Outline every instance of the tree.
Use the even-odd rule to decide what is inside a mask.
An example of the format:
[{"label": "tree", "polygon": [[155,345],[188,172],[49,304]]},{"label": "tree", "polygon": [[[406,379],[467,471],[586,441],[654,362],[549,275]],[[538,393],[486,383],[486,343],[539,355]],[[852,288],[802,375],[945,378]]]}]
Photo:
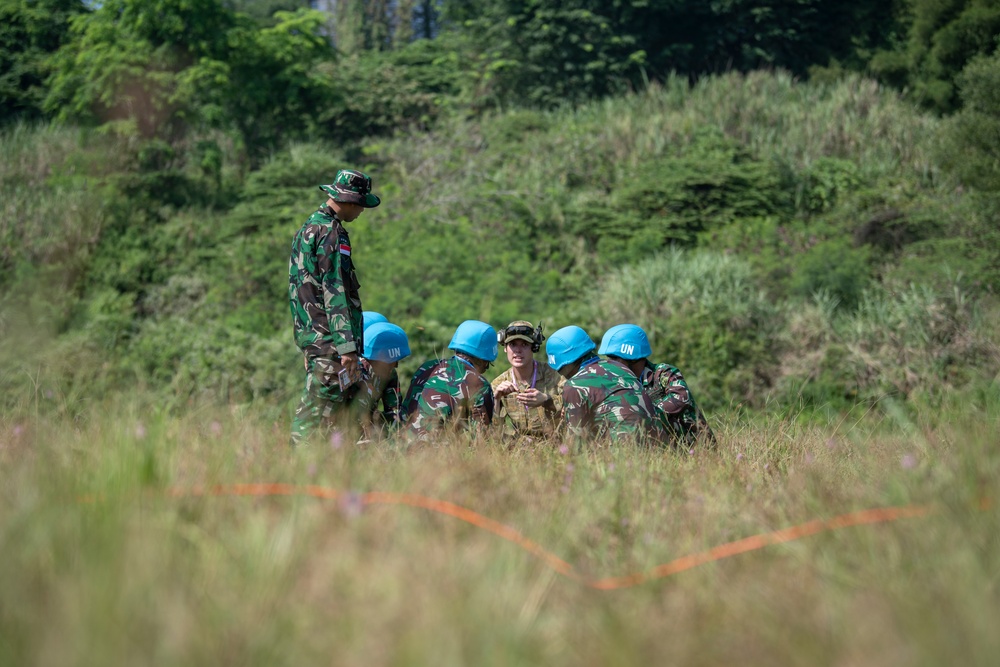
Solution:
[{"label": "tree", "polygon": [[957,82],[964,108],[944,126],[941,159],[942,166],[956,174],[963,183],[983,191],[1000,195],[1000,51],[988,57],[980,56],[971,60],[958,77]]},{"label": "tree", "polygon": [[997,47],[996,39],[1000,32],[1000,4],[993,0],[906,0],[905,16],[908,26],[906,41],[893,49],[881,49],[871,61],[871,70],[884,79],[899,86],[908,88],[913,99],[923,105],[945,113],[956,110],[960,103],[956,82],[958,75],[974,57],[993,53]]},{"label": "tree", "polygon": [[225,6],[235,12],[247,14],[252,17],[263,27],[272,27],[276,24],[275,13],[282,11],[294,11],[298,9],[308,9],[313,3],[308,0],[226,0]]},{"label": "tree", "polygon": [[61,118],[115,124],[118,129],[175,143],[193,129],[204,127],[235,129],[250,156],[261,155],[285,138],[302,135],[315,125],[315,111],[329,106],[330,81],[316,70],[319,64],[333,59],[333,52],[322,32],[326,17],[318,11],[276,12],[274,27],[261,28],[251,17],[231,11],[216,0],[108,0],[94,11],[76,18],[72,27],[73,38],[53,56],[54,73],[44,107]]},{"label": "tree", "polygon": [[538,106],[553,106],[563,102],[578,102],[620,89],[626,80],[638,80],[646,55],[626,26],[617,20],[615,5],[597,0],[537,0],[530,2],[515,0],[484,0],[475,7],[451,7],[449,16],[463,20],[462,30],[468,37],[479,79],[479,96],[500,105],[523,104]]},{"label": "tree", "polygon": [[5,0],[0,6],[0,124],[16,119],[31,119],[42,117],[42,103],[46,94],[44,82],[48,73],[45,60],[67,40],[71,18],[87,10],[81,0]]}]

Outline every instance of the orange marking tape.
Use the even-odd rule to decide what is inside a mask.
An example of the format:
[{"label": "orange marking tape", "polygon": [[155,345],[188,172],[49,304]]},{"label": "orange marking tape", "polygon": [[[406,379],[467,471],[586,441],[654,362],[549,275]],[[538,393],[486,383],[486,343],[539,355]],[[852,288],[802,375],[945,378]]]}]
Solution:
[{"label": "orange marking tape", "polygon": [[[174,488],[166,490],[170,497],[199,496],[288,496],[305,495],[325,499],[358,499],[362,505],[407,505],[451,516],[492,533],[518,546],[541,559],[556,572],[592,588],[603,590],[622,589],[679,573],[700,565],[770,546],[837,529],[927,516],[935,511],[931,506],[912,505],[872,509],[843,514],[826,520],[815,520],[794,526],[752,536],[717,546],[705,551],[681,557],[647,571],[622,576],[588,580],[577,572],[574,567],[513,528],[484,516],[472,510],[450,502],[413,494],[384,492],[348,493],[315,485],[299,486],[287,483],[222,485],[184,489]],[[986,510],[992,506],[990,499],[981,499],[978,510]],[[89,503],[94,498],[81,499]]]},{"label": "orange marking tape", "polygon": [[515,529],[483,516],[467,508],[448,502],[410,494],[371,492],[360,495],[364,504],[400,504],[414,506],[449,515],[495,534],[517,545],[542,559],[553,569],[559,573],[574,579],[580,580],[572,565],[559,558],[533,541],[525,537]]},{"label": "orange marking tape", "polygon": [[772,545],[795,540],[818,533],[846,527],[886,522],[906,518],[927,516],[932,510],[924,506],[903,506],[867,510],[841,515],[828,520],[815,520],[787,528],[757,535],[727,543],[702,552],[681,557],[646,572],[585,582],[590,586],[602,590],[608,590],[629,587],[655,579],[666,577],[692,568],[702,564],[719,560]]}]

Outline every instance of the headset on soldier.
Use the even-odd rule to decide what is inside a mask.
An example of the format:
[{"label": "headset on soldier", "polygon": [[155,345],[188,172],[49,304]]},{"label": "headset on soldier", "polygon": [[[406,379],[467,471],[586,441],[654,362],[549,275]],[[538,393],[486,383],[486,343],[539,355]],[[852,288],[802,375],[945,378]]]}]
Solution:
[{"label": "headset on soldier", "polygon": [[543,326],[541,322],[533,328],[529,325],[513,324],[501,330],[497,333],[497,341],[500,346],[505,346],[507,339],[516,336],[522,336],[530,338],[531,350],[533,353],[539,351],[542,343],[545,339],[543,333]]}]

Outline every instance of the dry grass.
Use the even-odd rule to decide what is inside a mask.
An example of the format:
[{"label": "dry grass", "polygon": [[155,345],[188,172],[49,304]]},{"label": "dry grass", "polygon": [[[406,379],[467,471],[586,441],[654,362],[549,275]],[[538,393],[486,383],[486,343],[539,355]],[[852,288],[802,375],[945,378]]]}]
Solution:
[{"label": "dry grass", "polygon": [[[404,451],[395,444],[320,446],[290,452],[283,423],[262,422],[253,412],[206,409],[177,419],[133,400],[103,405],[71,423],[0,418],[0,461],[6,481],[0,494],[0,664],[638,664],[682,662],[689,664],[988,664],[1000,646],[995,629],[1000,621],[1000,512],[973,509],[979,497],[998,488],[1000,464],[996,443],[997,404],[955,406],[955,418],[932,428],[922,422],[872,423],[860,413],[825,427],[731,416],[718,422],[719,450],[675,453],[618,448],[563,455],[553,444],[511,451],[498,440],[470,444],[458,438],[421,450]],[[748,553],[624,590],[601,592],[564,577],[516,545],[456,519],[420,509],[290,497],[170,497],[168,488],[267,481],[350,490],[411,492],[458,503],[514,528],[593,578],[633,573],[741,537],[866,508],[919,502],[942,508],[939,515],[875,526],[848,528]],[[79,503],[87,494],[100,494],[99,502]]]}]

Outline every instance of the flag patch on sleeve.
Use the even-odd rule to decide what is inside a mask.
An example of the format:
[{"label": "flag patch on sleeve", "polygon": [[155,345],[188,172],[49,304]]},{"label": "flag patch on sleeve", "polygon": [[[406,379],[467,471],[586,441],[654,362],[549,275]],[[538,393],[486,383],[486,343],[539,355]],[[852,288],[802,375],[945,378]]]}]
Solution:
[{"label": "flag patch on sleeve", "polygon": [[351,248],[349,245],[341,243],[339,246],[339,252],[344,255],[351,256]]}]

